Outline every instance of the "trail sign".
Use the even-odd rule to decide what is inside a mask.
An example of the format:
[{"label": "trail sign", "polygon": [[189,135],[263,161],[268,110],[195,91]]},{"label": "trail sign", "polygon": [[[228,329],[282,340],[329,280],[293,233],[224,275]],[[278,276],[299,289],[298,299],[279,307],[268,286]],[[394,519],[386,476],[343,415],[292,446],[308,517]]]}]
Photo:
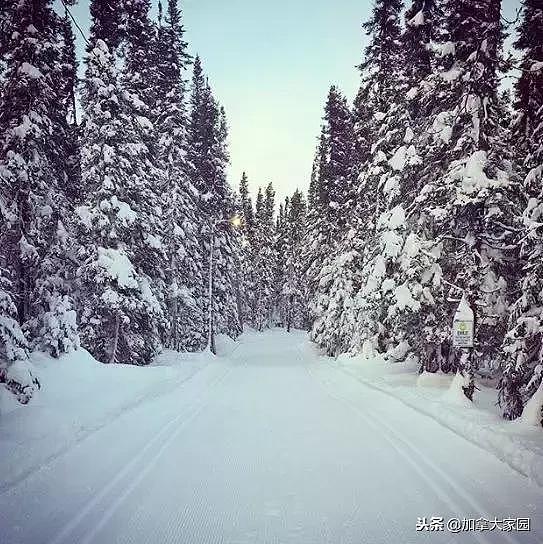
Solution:
[{"label": "trail sign", "polygon": [[457,348],[473,348],[474,332],[474,314],[464,294],[461,300],[453,320],[453,346]]}]

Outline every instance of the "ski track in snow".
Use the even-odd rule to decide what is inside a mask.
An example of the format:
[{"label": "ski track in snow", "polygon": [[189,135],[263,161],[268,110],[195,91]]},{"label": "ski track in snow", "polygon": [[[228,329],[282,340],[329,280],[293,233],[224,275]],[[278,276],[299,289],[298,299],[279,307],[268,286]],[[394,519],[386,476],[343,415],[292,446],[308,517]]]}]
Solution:
[{"label": "ski track in snow", "polygon": [[[363,384],[309,352],[304,334],[270,331],[260,335],[247,334],[227,359],[216,359],[186,381],[149,396],[144,401],[102,427],[8,491],[0,494],[0,543],[6,544],[416,544],[421,543],[540,544],[543,538],[543,491],[488,453],[392,397]],[[531,517],[531,533],[477,532],[465,533],[415,532],[416,517],[475,518]]]},{"label": "ski track in snow", "polygon": [[85,429],[74,441],[66,443],[62,448],[45,458],[39,465],[31,467],[4,484],[0,485],[0,495],[14,490],[22,483],[37,473],[48,469],[50,465],[68,453],[74,448],[96,433],[115,422],[121,417],[127,413],[140,407],[144,403],[151,402],[155,399],[162,396],[167,392],[175,390],[191,379],[194,375],[189,376],[177,381],[173,385],[161,384],[161,389],[155,384],[146,391],[130,401],[121,405],[117,411],[111,414],[108,420],[99,422],[91,427]]},{"label": "ski track in snow", "polygon": [[[485,519],[491,519],[491,514],[485,511],[483,506],[474,501],[472,497],[459,486],[435,463],[400,432],[396,431],[389,425],[374,411],[370,409],[364,412],[348,401],[326,390],[327,394],[339,401],[344,403],[359,416],[363,418],[369,425],[383,436],[398,453],[428,485],[440,499],[444,500],[454,512],[462,512],[463,516],[469,517],[469,511],[465,511],[465,505],[469,505],[472,512],[479,512]],[[478,533],[474,533],[473,538],[483,544],[491,543],[496,541],[495,536],[488,536]],[[505,532],[502,537],[511,544],[515,544],[516,540]],[[376,424],[373,418],[379,422]]]},{"label": "ski track in snow", "polygon": [[[89,544],[95,536],[127,498],[134,489],[155,466],[160,457],[163,453],[177,437],[186,425],[196,418],[205,406],[205,402],[194,406],[187,414],[180,414],[164,425],[161,429],[129,463],[118,473],[116,477],[100,490],[85,506],[62,530],[49,544],[61,544],[74,541],[72,534],[77,527],[83,524],[86,518],[94,517],[99,512],[98,522],[93,522],[91,530],[76,540],[81,544]],[[229,370],[209,386],[208,393],[229,374]]]}]

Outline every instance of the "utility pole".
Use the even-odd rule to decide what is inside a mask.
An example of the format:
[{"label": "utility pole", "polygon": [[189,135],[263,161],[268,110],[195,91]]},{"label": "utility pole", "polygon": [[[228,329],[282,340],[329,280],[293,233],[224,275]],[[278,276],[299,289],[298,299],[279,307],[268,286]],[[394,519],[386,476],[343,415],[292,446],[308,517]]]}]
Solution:
[{"label": "utility pole", "polygon": [[236,228],[241,225],[241,219],[237,216],[232,217],[232,218],[224,220],[217,220],[212,223],[210,237],[209,273],[208,278],[208,337],[206,351],[209,351],[215,355],[216,351],[214,329],[213,289],[214,279],[214,264],[215,238],[216,228],[220,225],[225,224],[229,224]]}]

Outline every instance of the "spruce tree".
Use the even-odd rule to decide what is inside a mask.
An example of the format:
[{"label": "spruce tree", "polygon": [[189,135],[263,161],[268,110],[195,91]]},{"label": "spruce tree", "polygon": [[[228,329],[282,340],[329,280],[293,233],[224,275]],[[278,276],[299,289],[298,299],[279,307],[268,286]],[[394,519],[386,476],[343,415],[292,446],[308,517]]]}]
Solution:
[{"label": "spruce tree", "polygon": [[523,188],[527,201],[522,214],[523,231],[519,243],[519,256],[524,270],[520,285],[520,296],[512,306],[511,318],[502,349],[503,376],[499,385],[499,397],[505,419],[514,419],[521,415],[526,404],[539,402],[539,406],[534,406],[532,412],[537,414],[535,424],[543,424],[543,414],[541,404],[534,395],[541,386],[543,375],[543,314],[542,310],[543,268],[543,233],[540,226],[543,216],[543,31],[543,7],[537,2],[528,0],[523,4],[522,18],[515,45],[522,53],[522,73],[514,91],[516,96],[515,107],[517,115],[513,127],[513,141],[519,152],[517,161],[524,176]]},{"label": "spruce tree", "polygon": [[[433,10],[435,2],[415,2],[406,13],[406,28],[400,39],[405,46],[395,52],[397,69],[396,78],[383,77],[381,86],[393,86],[387,93],[393,100],[385,111],[376,111],[372,125],[375,139],[370,152],[364,153],[367,161],[360,178],[364,195],[362,199],[364,210],[358,216],[374,216],[371,224],[358,221],[367,241],[364,263],[364,274],[366,281],[359,298],[362,312],[360,341],[370,340],[374,347],[394,360],[403,359],[410,353],[420,357],[420,336],[416,333],[422,329],[421,320],[434,301],[428,289],[440,271],[431,252],[432,246],[418,229],[418,209],[415,201],[418,195],[418,179],[422,161],[419,152],[419,137],[425,121],[425,113],[421,97],[425,78],[431,74],[429,48],[435,14]],[[366,116],[367,104],[360,104],[357,113]],[[366,65],[367,70],[379,72],[380,66],[377,62],[375,66]],[[381,29],[383,33],[391,30],[395,36],[396,30],[388,25]],[[367,147],[367,136],[363,143]]]},{"label": "spruce tree", "polygon": [[2,79],[5,68],[5,61],[9,48],[10,41],[13,30],[13,19],[15,12],[15,7],[16,3],[15,0],[6,0],[3,4],[4,8],[0,13],[0,80]]},{"label": "spruce tree", "polygon": [[274,325],[274,315],[276,298],[275,281],[276,266],[275,241],[274,200],[275,192],[271,183],[266,188],[264,193],[259,187],[256,202],[254,249],[253,253],[254,259],[253,263],[255,274],[255,307],[254,326],[260,331]]},{"label": "spruce tree", "polygon": [[62,93],[57,93],[57,80],[63,69],[61,21],[48,0],[37,2],[19,2],[14,9],[12,21],[13,30],[6,57],[6,70],[2,85],[0,109],[0,169],[1,173],[0,198],[1,202],[0,215],[2,224],[1,245],[4,250],[0,258],[0,266],[5,272],[4,276],[12,286],[13,300],[16,305],[18,321],[26,332],[32,347],[40,347],[56,355],[78,346],[78,337],[70,301],[66,297],[69,262],[66,258],[66,244],[68,237],[65,225],[70,206],[68,199],[68,179],[65,166],[69,160],[63,143],[67,137],[67,122]]},{"label": "spruce tree", "polygon": [[[200,238],[203,261],[203,269],[207,278],[210,271],[210,253],[213,249],[213,299],[214,307],[211,314],[214,318],[213,331],[235,337],[241,333],[240,312],[239,302],[241,285],[240,270],[240,239],[231,222],[236,210],[234,197],[226,179],[226,168],[229,161],[227,146],[228,131],[224,109],[218,104],[204,75],[198,55],[194,62],[190,104],[190,114],[188,126],[187,157],[190,175],[197,192],[198,206],[198,214],[203,220]],[[201,303],[205,310],[205,316],[209,314],[207,291],[204,287],[201,291]]]},{"label": "spruce tree", "polygon": [[2,383],[24,404],[30,400],[39,383],[33,376],[28,360],[28,344],[18,321],[17,309],[11,294],[11,286],[5,270],[0,269],[0,384]]},{"label": "spruce tree", "polygon": [[126,20],[124,27],[124,37],[126,44],[126,51],[124,59],[124,66],[123,77],[125,87],[145,105],[147,112],[143,111],[148,117],[155,104],[155,87],[158,75],[156,69],[158,62],[155,54],[157,50],[156,41],[157,32],[154,23],[149,19],[150,0],[124,0],[124,13]]},{"label": "spruce tree", "polygon": [[[162,242],[155,236],[149,221],[148,205],[155,200],[148,183],[149,150],[141,140],[140,120],[134,116],[132,96],[123,90],[113,56],[103,40],[92,37],[94,48],[90,48],[87,60],[83,101],[85,114],[82,138],[82,181],[87,191],[84,205],[79,207],[79,235],[82,243],[78,256],[81,263],[78,274],[82,302],[80,308],[83,343],[97,359],[108,362],[148,363],[159,349],[159,324],[162,318],[162,308],[151,288],[150,279],[138,265],[148,253],[147,249],[160,252]],[[101,28],[95,21],[94,27]]]},{"label": "spruce tree", "polygon": [[296,190],[291,197],[286,199],[283,219],[278,229],[278,234],[281,238],[278,251],[278,256],[281,260],[281,280],[279,284],[280,291],[279,296],[279,310],[282,322],[289,332],[290,328],[308,329],[308,312],[303,272],[302,245],[306,226],[307,204],[301,191]]},{"label": "spruce tree", "polygon": [[303,265],[303,273],[306,285],[306,298],[310,316],[310,321],[313,321],[315,316],[313,304],[317,290],[319,272],[326,257],[329,245],[325,207],[321,205],[321,182],[323,178],[325,165],[327,160],[328,147],[324,124],[322,127],[315,153],[308,196],[308,208],[306,229],[304,235],[303,251],[302,255]]},{"label": "spruce tree", "polygon": [[243,172],[239,188],[241,211],[243,222],[243,232],[246,237],[249,244],[253,235],[255,218],[254,217],[254,210],[249,191],[248,178],[245,172]]},{"label": "spruce tree", "polygon": [[92,0],[89,7],[91,20],[90,33],[91,38],[87,46],[87,53],[89,53],[94,49],[95,41],[99,39],[104,41],[110,53],[114,56],[123,39],[124,21],[123,0]]},{"label": "spruce tree", "polygon": [[243,172],[239,188],[239,205],[241,221],[241,246],[240,250],[241,254],[240,258],[241,264],[241,281],[243,297],[243,309],[244,322],[251,326],[255,326],[255,321],[256,309],[255,305],[256,301],[255,293],[256,277],[254,266],[255,250],[255,237],[256,229],[254,209],[250,193],[249,194],[248,178],[247,174]]},{"label": "spruce tree", "polygon": [[162,224],[164,229],[164,240],[165,262],[164,275],[167,312],[167,325],[163,335],[164,345],[172,349],[195,351],[203,348],[205,344],[205,329],[201,304],[201,287],[203,283],[202,256],[198,238],[200,226],[195,189],[189,177],[189,167],[185,158],[187,145],[187,128],[188,119],[185,106],[186,94],[184,75],[189,58],[183,38],[182,16],[175,0],[169,0],[165,21],[160,20],[157,38],[157,78],[155,90],[155,108],[154,121],[160,160],[159,165],[164,174],[164,182],[161,200],[163,204]]},{"label": "spruce tree", "polygon": [[[434,47],[439,70],[427,78],[427,91],[431,108],[428,116],[427,137],[419,146],[423,164],[418,205],[422,211],[419,221],[433,243],[443,277],[432,292],[436,311],[429,316],[424,340],[430,344],[425,365],[433,359],[446,360],[463,375],[465,380],[464,393],[471,399],[474,389],[474,372],[481,366],[491,368],[505,327],[508,298],[515,281],[513,245],[516,227],[511,221],[517,214],[518,203],[512,183],[514,179],[505,143],[506,139],[500,120],[505,112],[498,93],[498,70],[502,40],[499,0],[487,0],[481,3],[444,1],[445,24],[442,38]],[[477,315],[476,351],[474,358],[459,357],[450,344],[450,325],[455,308],[450,301],[459,300],[465,294]]]},{"label": "spruce tree", "polygon": [[371,103],[375,105],[376,111],[385,112],[389,105],[395,102],[401,90],[399,86],[391,84],[400,68],[400,58],[401,43],[400,38],[401,32],[400,17],[403,6],[403,0],[377,0],[374,4],[371,18],[363,24],[365,32],[371,40],[365,50],[364,60],[359,67],[363,76],[361,87],[366,90],[367,97]]}]

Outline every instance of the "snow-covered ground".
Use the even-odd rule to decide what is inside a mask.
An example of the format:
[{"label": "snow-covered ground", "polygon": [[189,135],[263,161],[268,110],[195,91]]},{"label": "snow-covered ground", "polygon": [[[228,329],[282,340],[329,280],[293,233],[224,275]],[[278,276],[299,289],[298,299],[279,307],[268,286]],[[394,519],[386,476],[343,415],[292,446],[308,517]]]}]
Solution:
[{"label": "snow-covered ground", "polygon": [[[246,333],[238,344],[221,342],[219,356],[163,354],[153,366],[145,368],[119,365],[101,366],[82,351],[57,361],[39,357],[35,362],[44,389],[25,407],[14,406],[5,394],[1,394],[0,445],[0,543],[5,544],[116,544],[281,543],[310,544],[406,544],[423,542],[540,543],[543,539],[543,489],[536,468],[542,445],[540,429],[513,428],[499,421],[490,405],[491,391],[478,392],[479,404],[471,409],[443,400],[449,377],[417,377],[374,361],[356,359],[335,361],[318,357],[302,333],[273,330],[262,334]],[[531,532],[478,531],[461,533],[416,531],[417,518],[434,516],[449,518],[531,518]],[[485,434],[493,432],[501,438],[494,445]],[[515,450],[523,460],[515,464]],[[534,455],[527,465],[527,451]]]},{"label": "snow-covered ground", "polygon": [[543,434],[540,426],[519,419],[512,422],[503,421],[497,401],[496,380],[478,380],[473,404],[469,402],[462,393],[458,394],[458,388],[451,387],[455,378],[452,374],[434,373],[425,373],[418,375],[417,368],[408,364],[389,364],[381,358],[348,357],[342,356],[332,363],[335,368],[354,377],[365,385],[399,399],[406,405],[432,418],[454,432],[488,451],[543,488]]}]

